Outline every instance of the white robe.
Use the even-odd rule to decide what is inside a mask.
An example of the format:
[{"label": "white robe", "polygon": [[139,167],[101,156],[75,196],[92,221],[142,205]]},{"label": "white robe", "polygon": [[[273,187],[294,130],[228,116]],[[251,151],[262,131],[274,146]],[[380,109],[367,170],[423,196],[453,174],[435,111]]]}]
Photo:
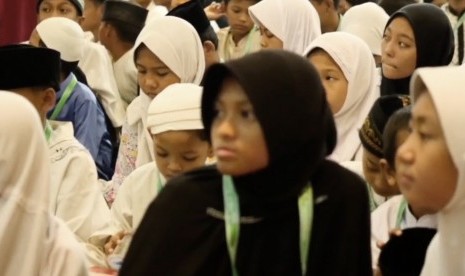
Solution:
[{"label": "white robe", "polygon": [[138,92],[137,87],[138,87],[137,78],[137,71],[136,67],[134,63],[134,49],[131,49],[113,63],[113,70],[116,82],[121,98],[127,107],[137,96]]},{"label": "white robe", "polygon": [[88,243],[88,238],[97,230],[103,228],[110,214],[97,181],[97,174],[95,165],[90,154],[74,137],[72,123],[66,122],[49,121],[53,131],[49,143],[49,147],[51,166],[51,180],[49,209],[51,213],[62,219],[86,249],[87,255],[91,264],[97,266],[105,265],[104,257],[98,250]]},{"label": "white robe", "polygon": [[19,276],[40,275],[48,276],[63,275],[87,275],[87,267],[84,255],[81,248],[69,230],[49,213],[50,179],[50,170],[49,155],[42,125],[37,112],[33,106],[23,97],[11,92],[0,91],[0,116],[5,119],[0,120],[0,147],[2,151],[0,158],[0,249],[0,275],[15,275]]},{"label": "white robe", "polygon": [[136,169],[128,176],[120,187],[116,198],[111,209],[111,221],[107,224],[105,228],[94,233],[90,239],[91,242],[103,252],[105,243],[109,237],[121,231],[135,232],[143,217],[147,208],[159,192],[159,187],[165,185],[165,178],[159,172],[156,166],[155,162],[151,162]]},{"label": "white robe", "polygon": [[[396,228],[397,219],[400,206],[404,198],[401,194],[393,197],[378,207],[371,215],[371,241],[372,263],[373,269],[377,268],[378,259],[381,251],[376,244],[380,242],[386,243],[389,239],[389,232]],[[402,229],[419,227],[428,228],[437,228],[437,219],[436,215],[426,215],[421,217],[417,220],[410,211],[408,207],[399,227]]]},{"label": "white robe", "polygon": [[106,113],[111,121],[114,127],[121,127],[123,123],[125,115],[125,107],[118,91],[118,87],[113,73],[112,64],[110,57],[106,49],[102,45],[85,39],[84,50],[84,54],[78,65],[86,75],[88,84],[96,94],[100,100]]}]

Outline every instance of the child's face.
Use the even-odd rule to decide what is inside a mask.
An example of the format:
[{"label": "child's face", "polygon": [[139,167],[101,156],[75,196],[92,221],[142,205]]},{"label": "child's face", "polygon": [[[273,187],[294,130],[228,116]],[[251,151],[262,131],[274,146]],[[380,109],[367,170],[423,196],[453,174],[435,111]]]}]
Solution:
[{"label": "child's face", "polygon": [[263,26],[259,26],[260,34],[261,34],[260,45],[262,49],[283,49],[283,42],[276,36]]},{"label": "child's face", "polygon": [[396,174],[399,187],[401,191],[413,209],[423,213],[435,213],[439,211],[449,202],[456,188],[458,176],[458,172],[451,158],[437,112],[429,92],[423,92],[418,99],[412,110],[411,128],[411,132],[406,141],[399,147],[396,157]]},{"label": "child's face", "polygon": [[390,196],[389,185],[382,176],[380,164],[380,158],[379,158],[364,148],[363,151],[363,160],[362,158],[363,170],[364,176],[367,182],[372,186],[376,193],[382,196]]},{"label": "child's face", "polygon": [[382,50],[382,71],[384,76],[389,79],[398,79],[405,78],[411,75],[416,67],[417,53],[414,33],[410,24],[405,17],[396,17],[387,27],[384,34],[381,46]]},{"label": "child's face", "polygon": [[211,135],[214,152],[217,158],[217,165],[218,169],[221,173],[234,176],[238,176],[254,172],[265,168],[269,162],[269,156],[265,140],[262,129],[254,113],[253,107],[240,84],[232,78],[224,79],[223,85],[218,96],[215,106],[217,114],[213,121]]},{"label": "child's face", "polygon": [[162,91],[168,86],[172,84],[180,82],[180,78],[175,74],[154,54],[146,47],[142,45],[142,48],[138,51],[136,59],[136,67],[138,71],[138,83],[144,93],[153,99],[157,95]]},{"label": "child's face", "polygon": [[326,93],[327,100],[329,104],[333,114],[338,113],[341,109],[345,101],[347,95],[348,87],[348,82],[340,68],[337,64],[325,51],[321,50],[316,50],[310,54],[309,58],[310,62],[314,65],[319,73],[322,82],[325,89]]},{"label": "child's face", "polygon": [[188,171],[204,166],[207,158],[212,155],[211,147],[207,141],[201,140],[198,131],[170,131],[161,133],[152,136],[153,138],[155,153],[155,162],[161,174],[168,180],[175,176]]},{"label": "child's face", "polygon": [[91,31],[98,30],[98,29],[100,25],[103,14],[103,5],[101,5],[97,4],[94,0],[85,0],[84,2],[85,4],[83,14],[83,20],[81,23],[81,25],[84,31]]},{"label": "child's face", "polygon": [[83,19],[79,14],[77,9],[70,1],[66,0],[43,0],[39,6],[38,19],[39,23],[44,20],[48,18],[55,17],[62,17],[70,19],[78,23]]},{"label": "child's face", "polygon": [[254,24],[248,13],[248,7],[252,6],[256,2],[247,0],[231,0],[226,7],[226,16],[227,16],[231,31],[234,36],[243,37],[248,34],[254,25]]}]

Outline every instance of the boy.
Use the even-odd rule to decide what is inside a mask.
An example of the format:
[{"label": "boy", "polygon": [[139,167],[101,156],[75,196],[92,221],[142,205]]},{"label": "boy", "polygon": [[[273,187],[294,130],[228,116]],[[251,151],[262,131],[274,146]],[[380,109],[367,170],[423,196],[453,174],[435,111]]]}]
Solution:
[{"label": "boy", "polygon": [[178,17],[183,19],[190,23],[196,30],[200,38],[202,43],[205,56],[205,60],[206,68],[210,67],[212,64],[220,62],[220,58],[218,52],[218,38],[210,24],[210,23],[204,11],[197,0],[191,0],[178,6],[170,11],[167,15]]},{"label": "boy", "polygon": [[90,234],[100,228],[108,217],[109,213],[97,182],[97,172],[93,160],[89,153],[73,136],[73,128],[71,123],[46,120],[47,113],[55,106],[56,93],[60,86],[60,56],[58,52],[51,49],[37,48],[27,45],[15,45],[11,46],[0,47],[0,73],[0,89],[10,90],[26,98],[33,104],[40,116],[49,148],[51,168],[51,179],[49,197],[49,209],[52,214],[62,219],[80,242],[87,250],[87,255],[91,265],[103,265],[105,260],[93,246],[87,242]]},{"label": "boy", "polygon": [[109,52],[113,61],[113,70],[120,95],[126,105],[129,105],[138,94],[137,75],[137,70],[134,64],[133,46],[140,32],[144,26],[148,11],[138,5],[118,0],[109,0],[104,3],[102,20],[99,31],[99,38],[101,43]]},{"label": "boy", "polygon": [[[147,127],[153,139],[153,144],[155,155],[155,160],[138,168],[127,177],[119,189],[117,197],[112,206],[112,225],[106,232],[96,233],[92,239],[102,247],[102,241],[108,240],[105,246],[105,252],[110,255],[116,246],[125,234],[136,230],[148,206],[161,190],[167,181],[176,176],[190,170],[201,167],[206,163],[208,157],[213,157],[210,145],[203,133],[203,126],[201,121],[200,106],[202,88],[193,84],[174,84],[168,87],[155,98],[150,105],[147,118]],[[109,239],[109,234],[114,236]]]},{"label": "boy", "polygon": [[[79,66],[85,74],[90,88],[95,92],[101,101],[106,113],[111,121],[114,128],[121,128],[125,115],[125,109],[118,92],[118,88],[112,70],[111,61],[105,48],[101,45],[88,40],[83,41],[83,55],[79,62]],[[53,17],[60,17],[67,18],[74,21],[79,24],[83,22],[84,0],[39,0],[36,7],[38,22],[39,23],[48,18]]]},{"label": "boy", "polygon": [[217,33],[219,41],[219,52],[220,58],[224,61],[235,59],[254,52],[260,50],[260,32],[252,20],[249,15],[248,8],[253,5],[259,2],[261,0],[225,0],[226,16],[229,23],[229,27],[223,28]]},{"label": "boy", "polygon": [[78,62],[82,57],[84,37],[84,33],[78,24],[66,18],[50,18],[43,21],[37,25],[36,29],[40,38],[38,46],[44,46],[59,51],[61,55],[60,89],[57,93],[57,106],[49,112],[48,117],[53,120],[66,121],[71,121],[73,124],[75,137],[88,149],[96,163],[100,178],[108,180],[112,177],[114,169],[113,160],[113,148],[109,133],[107,129],[103,110],[98,104],[96,97],[88,87],[77,80],[73,72],[77,67]]}]

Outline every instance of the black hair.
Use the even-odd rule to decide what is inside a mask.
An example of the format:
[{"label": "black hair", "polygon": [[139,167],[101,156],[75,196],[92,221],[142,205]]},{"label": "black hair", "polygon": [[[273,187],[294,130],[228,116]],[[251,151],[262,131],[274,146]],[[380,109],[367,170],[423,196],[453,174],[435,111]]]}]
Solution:
[{"label": "black hair", "polygon": [[[333,0],[334,5],[334,9],[336,9],[337,11],[339,4],[340,0]],[[324,0],[316,0],[316,3],[317,1],[320,5]]]},{"label": "black hair", "polygon": [[[79,16],[83,16],[83,13],[81,9],[76,2],[69,0],[67,1],[70,2],[76,10],[76,11]],[[39,14],[40,10],[40,4],[44,1],[42,0],[38,0],[36,6],[36,13]],[[103,2],[107,0],[105,0],[92,0],[95,2]]]},{"label": "black hair", "polygon": [[115,30],[119,39],[125,42],[132,44],[134,44],[140,32],[140,28],[124,22],[117,20],[112,20],[108,19],[110,20],[104,20],[107,24],[111,25]]},{"label": "black hair", "polygon": [[66,77],[71,73],[75,71],[78,66],[78,61],[73,62],[69,62],[62,60],[61,61],[61,73]]},{"label": "black hair", "polygon": [[93,3],[99,6],[104,4],[106,0],[91,0]]},{"label": "black hair", "polygon": [[354,6],[370,2],[378,3],[377,2],[376,0],[346,0],[346,2],[347,2],[352,6]]},{"label": "black hair", "polygon": [[[254,2],[255,4],[261,1],[262,0],[246,0],[250,2]],[[223,0],[224,4],[227,5],[228,5],[230,1],[234,1],[232,0]]]},{"label": "black hair", "polygon": [[215,47],[215,49],[218,49],[218,45],[219,43],[218,38],[215,32],[211,26],[209,26],[203,33],[199,35],[202,44],[207,41],[209,41],[213,43]]},{"label": "black hair", "polygon": [[407,106],[400,109],[393,113],[387,122],[383,132],[383,154],[389,165],[393,168],[395,168],[395,163],[394,161],[397,149],[399,145],[397,145],[397,135],[400,131],[404,130],[408,130],[410,118],[411,118],[411,106]]},{"label": "black hair", "polygon": [[380,0],[380,2],[378,3],[380,7],[382,7],[389,16],[390,16],[395,12],[402,8],[403,7],[408,5],[417,3],[417,1],[415,0]]}]

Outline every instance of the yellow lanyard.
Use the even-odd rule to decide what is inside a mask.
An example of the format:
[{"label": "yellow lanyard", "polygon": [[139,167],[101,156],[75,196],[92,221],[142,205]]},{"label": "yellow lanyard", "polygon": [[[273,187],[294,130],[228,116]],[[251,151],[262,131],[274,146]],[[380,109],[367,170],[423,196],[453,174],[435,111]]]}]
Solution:
[{"label": "yellow lanyard", "polygon": [[74,91],[74,89],[77,83],[77,80],[73,73],[72,75],[71,73],[71,80],[70,82],[65,89],[64,93],[63,94],[53,112],[51,116],[50,115],[50,120],[55,120],[60,114],[64,106],[67,102]]}]

